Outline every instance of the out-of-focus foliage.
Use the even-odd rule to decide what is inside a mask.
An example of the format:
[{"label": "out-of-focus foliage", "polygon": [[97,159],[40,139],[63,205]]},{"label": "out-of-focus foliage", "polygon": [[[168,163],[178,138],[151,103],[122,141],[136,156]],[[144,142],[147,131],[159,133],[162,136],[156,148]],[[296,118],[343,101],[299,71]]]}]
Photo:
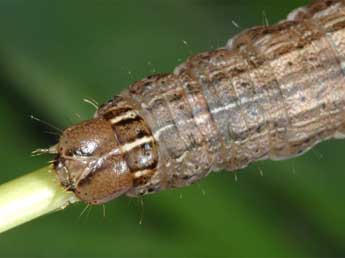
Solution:
[{"label": "out-of-focus foliage", "polygon": [[[168,1],[54,0],[50,1],[0,0],[0,139],[1,183],[44,165],[50,157],[30,157],[31,150],[53,144],[58,137],[45,132],[53,130],[29,119],[31,114],[62,128],[92,116],[94,109],[81,101],[85,96],[102,102],[119,92],[132,82],[152,73],[170,71],[189,55],[224,45],[228,38],[241,31],[232,24],[233,19],[243,28],[263,23],[263,10],[271,24],[283,18],[290,10],[307,2],[306,0],[280,1],[271,0],[223,1],[200,0],[188,1]],[[236,173],[218,173],[189,188],[164,192],[137,200],[124,197],[105,205],[105,215],[102,207],[93,207],[84,212],[85,204],[75,205],[61,212],[49,215],[0,235],[0,256],[11,256],[183,256],[345,256],[345,242],[344,161],[345,145],[343,141],[330,141],[321,144],[304,156],[288,161],[263,161]]]}]

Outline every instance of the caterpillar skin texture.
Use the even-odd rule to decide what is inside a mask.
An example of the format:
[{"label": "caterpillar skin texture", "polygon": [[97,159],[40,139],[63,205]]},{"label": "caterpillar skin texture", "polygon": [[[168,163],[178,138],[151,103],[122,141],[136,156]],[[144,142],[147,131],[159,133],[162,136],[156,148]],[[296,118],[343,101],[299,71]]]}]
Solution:
[{"label": "caterpillar skin texture", "polygon": [[58,153],[54,165],[59,180],[66,189],[71,190],[82,200],[90,204],[101,204],[124,194],[134,197],[166,189],[187,186],[205,177],[212,171],[223,169],[231,171],[242,168],[259,159],[283,159],[300,155],[324,139],[343,137],[345,130],[345,0],[318,0],[289,14],[287,19],[272,26],[261,26],[248,29],[231,39],[225,47],[193,56],[175,69],[173,73],[153,75],[134,83],[125,91],[100,107],[92,119],[67,128],[61,137],[57,146]]}]

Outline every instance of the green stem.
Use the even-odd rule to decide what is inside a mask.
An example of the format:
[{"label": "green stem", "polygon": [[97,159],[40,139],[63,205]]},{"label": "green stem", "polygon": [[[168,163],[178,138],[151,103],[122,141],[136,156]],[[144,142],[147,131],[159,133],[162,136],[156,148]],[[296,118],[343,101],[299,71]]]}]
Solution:
[{"label": "green stem", "polygon": [[36,171],[1,185],[0,186],[0,233],[26,222],[50,212],[62,209],[66,207],[71,203],[76,202],[77,200],[73,193],[65,191],[59,184],[51,166],[47,166]]}]

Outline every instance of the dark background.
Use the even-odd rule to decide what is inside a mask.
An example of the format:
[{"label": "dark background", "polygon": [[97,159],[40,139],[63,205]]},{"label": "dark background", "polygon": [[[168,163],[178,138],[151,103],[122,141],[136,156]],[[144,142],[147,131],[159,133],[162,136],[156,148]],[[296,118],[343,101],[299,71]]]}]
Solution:
[{"label": "dark background", "polygon": [[[59,137],[50,134],[53,130],[29,118],[31,114],[62,128],[92,116],[94,111],[90,105],[83,103],[82,98],[89,97],[102,103],[134,81],[152,73],[170,71],[189,55],[219,47],[240,30],[231,23],[233,19],[243,28],[263,24],[265,12],[270,23],[283,19],[291,9],[306,4],[306,0],[277,1],[273,0],[221,1],[185,1],[179,0],[151,1],[93,1],[71,0],[52,1],[0,0],[0,182],[5,182],[45,165],[51,156],[31,157],[30,152],[39,147],[44,147],[55,143]],[[332,140],[321,144],[301,157],[286,161],[262,161],[235,173],[228,172],[213,174],[199,183],[187,188],[163,192],[143,198],[143,207],[140,200],[123,197],[107,204],[105,217],[101,206],[94,207],[81,214],[86,205],[79,203],[61,212],[48,215],[0,235],[0,256],[90,256],[94,257],[113,256],[149,257],[198,256],[345,256],[345,214],[344,189],[345,142]]]}]

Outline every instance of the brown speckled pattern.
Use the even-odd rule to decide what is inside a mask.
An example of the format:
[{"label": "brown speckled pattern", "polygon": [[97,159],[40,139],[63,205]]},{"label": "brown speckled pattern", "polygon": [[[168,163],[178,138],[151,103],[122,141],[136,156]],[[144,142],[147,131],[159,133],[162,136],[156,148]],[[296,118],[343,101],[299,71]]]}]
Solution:
[{"label": "brown speckled pattern", "polygon": [[341,0],[318,0],[289,14],[287,19],[275,25],[250,28],[230,39],[225,47],[193,56],[169,74],[152,75],[131,85],[128,89],[101,107],[93,119],[71,127],[65,131],[58,144],[59,152],[55,164],[60,181],[65,187],[74,191],[81,200],[93,204],[103,203],[120,195],[137,196],[170,188],[186,186],[204,177],[209,173],[220,169],[237,170],[258,159],[283,159],[302,154],[320,141],[330,138],[344,137],[345,128],[345,2]]}]

